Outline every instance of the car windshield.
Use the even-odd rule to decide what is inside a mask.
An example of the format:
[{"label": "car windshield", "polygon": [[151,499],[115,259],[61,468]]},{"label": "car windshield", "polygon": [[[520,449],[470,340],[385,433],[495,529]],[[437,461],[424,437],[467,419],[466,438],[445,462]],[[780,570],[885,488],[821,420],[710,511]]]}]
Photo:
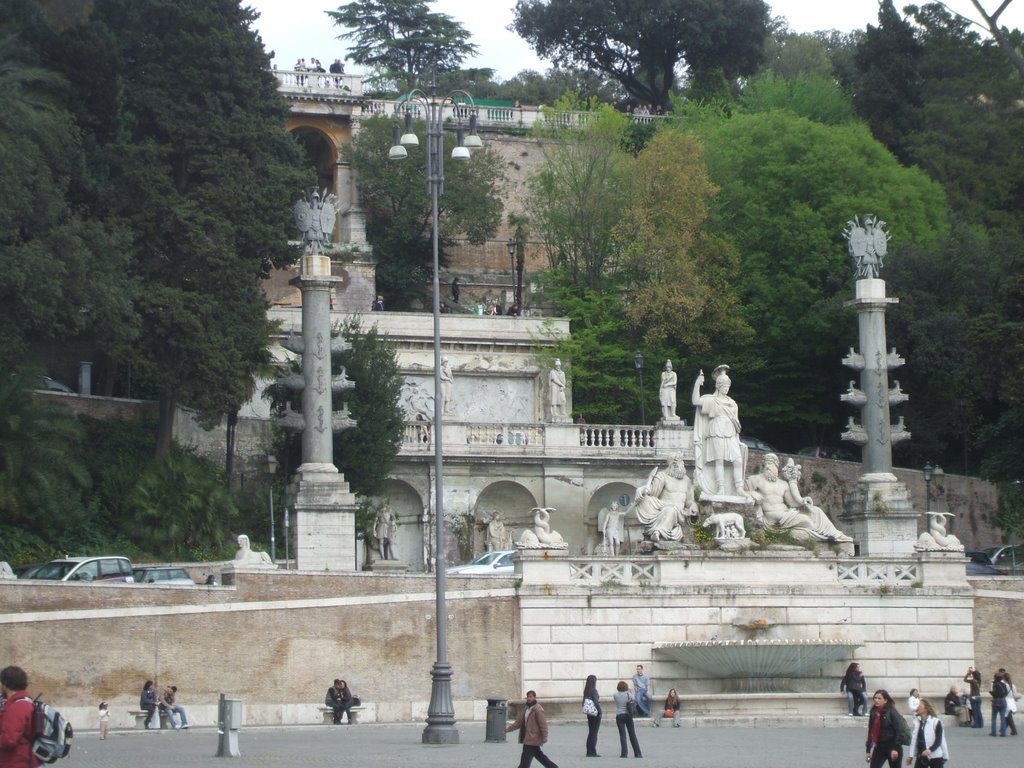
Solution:
[{"label": "car windshield", "polygon": [[481,555],[471,561],[466,565],[488,565],[498,558],[501,552],[495,552],[488,552]]},{"label": "car windshield", "polygon": [[74,568],[79,564],[73,561],[54,561],[43,566],[31,577],[35,579],[62,580]]},{"label": "car windshield", "polygon": [[495,567],[513,566],[514,564],[513,560],[515,552],[510,552],[501,556],[499,560],[495,563]]}]

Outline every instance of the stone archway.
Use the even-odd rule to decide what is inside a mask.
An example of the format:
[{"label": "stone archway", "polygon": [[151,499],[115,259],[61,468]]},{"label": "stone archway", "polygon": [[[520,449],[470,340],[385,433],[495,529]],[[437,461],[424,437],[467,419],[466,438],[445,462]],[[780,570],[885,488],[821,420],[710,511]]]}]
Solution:
[{"label": "stone archway", "polygon": [[[616,481],[605,484],[596,490],[589,501],[584,522],[585,526],[587,554],[594,554],[602,540],[599,525],[600,511],[614,501],[625,507],[632,502],[637,490],[637,486],[626,482]],[[628,514],[623,520],[623,551],[631,551],[642,538],[641,530],[634,515]]]},{"label": "stone archway", "polygon": [[398,524],[397,544],[393,546],[396,559],[406,564],[411,572],[422,572],[426,570],[424,563],[424,539],[423,535],[424,503],[419,494],[412,486],[402,480],[390,479],[386,483],[383,497],[387,501],[396,515]]},{"label": "stone archway", "polygon": [[532,528],[533,522],[532,509],[539,505],[534,496],[525,486],[514,481],[502,480],[487,485],[478,495],[472,512],[476,523],[476,529],[474,537],[474,554],[484,551],[484,532],[487,520],[495,512],[500,512],[504,519],[507,530],[514,542],[525,528]]},{"label": "stone archway", "polygon": [[336,193],[336,186],[335,171],[338,154],[334,141],[319,129],[306,126],[301,126],[292,129],[291,133],[303,148],[308,162],[314,167],[317,173],[317,185],[319,190],[327,189],[329,193]]}]

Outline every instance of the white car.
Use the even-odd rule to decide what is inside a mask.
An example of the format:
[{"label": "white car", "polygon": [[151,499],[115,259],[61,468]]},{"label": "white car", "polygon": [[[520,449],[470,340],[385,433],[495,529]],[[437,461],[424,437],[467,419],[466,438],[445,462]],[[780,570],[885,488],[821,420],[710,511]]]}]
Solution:
[{"label": "white car", "polygon": [[516,550],[486,552],[468,563],[447,569],[446,574],[472,576],[486,575],[509,576],[514,573],[514,558]]}]

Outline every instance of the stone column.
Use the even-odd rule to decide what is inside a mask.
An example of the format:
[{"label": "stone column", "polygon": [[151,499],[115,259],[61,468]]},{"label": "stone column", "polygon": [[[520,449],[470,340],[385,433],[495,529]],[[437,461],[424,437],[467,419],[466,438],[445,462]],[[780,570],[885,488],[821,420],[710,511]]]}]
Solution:
[{"label": "stone column", "polygon": [[862,555],[886,555],[912,553],[917,538],[918,514],[911,503],[909,491],[892,472],[892,443],[910,436],[901,423],[894,429],[890,422],[890,404],[904,401],[907,396],[889,388],[888,371],[904,364],[904,360],[887,348],[885,313],[888,306],[897,303],[899,299],[887,297],[885,281],[876,277],[856,280],[855,299],[847,304],[858,310],[860,354],[852,350],[842,362],[845,366],[860,372],[860,389],[852,388],[840,398],[860,408],[861,422],[857,424],[852,416],[842,439],[862,446],[863,472],[854,490],[847,496],[842,516],[846,532],[857,541]]}]

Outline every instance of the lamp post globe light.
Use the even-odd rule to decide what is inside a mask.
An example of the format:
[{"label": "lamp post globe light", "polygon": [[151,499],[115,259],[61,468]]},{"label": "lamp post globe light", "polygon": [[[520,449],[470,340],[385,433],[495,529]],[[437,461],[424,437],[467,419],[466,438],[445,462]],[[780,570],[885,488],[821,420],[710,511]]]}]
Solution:
[{"label": "lamp post globe light", "polygon": [[[444,192],[444,122],[449,110],[456,123],[457,144],[452,153],[452,160],[469,160],[469,149],[483,146],[476,132],[476,109],[472,97],[465,91],[457,90],[441,98],[429,96],[417,89],[410,92],[397,109],[404,112],[406,130],[400,135],[397,123],[393,128],[393,145],[389,152],[389,160],[401,160],[408,157],[407,148],[418,146],[420,141],[413,131],[413,113],[422,113],[426,124],[426,184],[431,200],[432,222],[434,401],[434,502],[435,544],[434,551],[435,589],[436,659],[431,671],[432,685],[426,725],[422,735],[423,744],[455,744],[459,742],[451,691],[452,668],[447,659],[446,639],[445,572],[443,515],[442,399],[436,394],[441,392],[440,284],[439,275],[439,198]],[[468,136],[463,130],[462,119],[468,117],[469,126]]]},{"label": "lamp post globe light", "polygon": [[930,494],[930,485],[934,469],[930,462],[926,462],[926,463],[922,470],[924,480],[926,488],[926,514],[931,511],[930,504],[931,499]]}]

